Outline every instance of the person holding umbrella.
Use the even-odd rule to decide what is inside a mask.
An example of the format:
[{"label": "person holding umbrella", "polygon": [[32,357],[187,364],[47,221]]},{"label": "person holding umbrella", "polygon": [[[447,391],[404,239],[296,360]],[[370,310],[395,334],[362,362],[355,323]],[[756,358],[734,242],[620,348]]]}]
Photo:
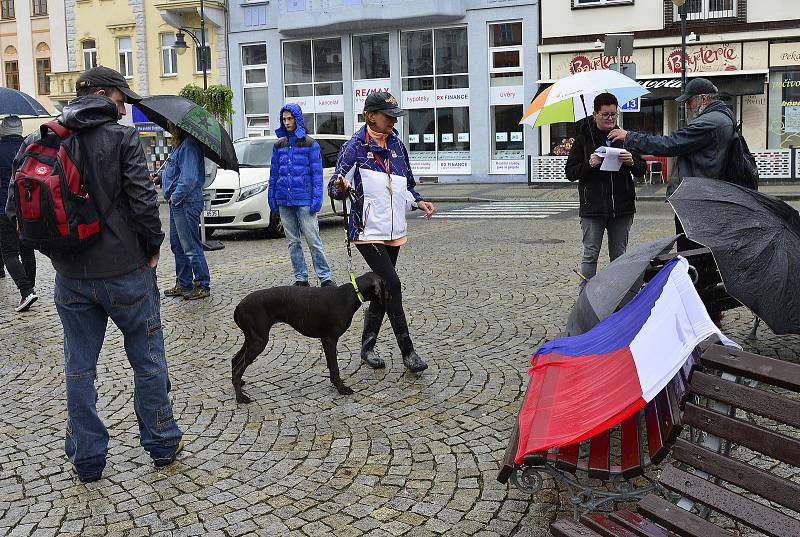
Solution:
[{"label": "person holding umbrella", "polygon": [[203,192],[205,173],[203,151],[196,139],[170,121],[167,125],[175,145],[159,177],[162,185],[164,198],[169,203],[170,219],[170,245],[175,259],[176,285],[164,291],[164,295],[170,297],[182,296],[186,301],[210,297],[210,273],[200,237],[200,214],[204,207]]}]

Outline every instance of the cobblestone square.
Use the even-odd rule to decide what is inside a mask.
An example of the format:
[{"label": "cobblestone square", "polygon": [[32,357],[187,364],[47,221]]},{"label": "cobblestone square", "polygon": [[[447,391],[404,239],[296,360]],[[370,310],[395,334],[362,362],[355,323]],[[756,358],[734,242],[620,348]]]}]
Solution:
[{"label": "cobblestone square", "polygon": [[[356,393],[341,397],[329,382],[320,341],[304,338],[283,324],[273,328],[269,346],[245,375],[252,405],[236,405],[230,380],[230,359],[244,340],[231,316],[238,301],[254,289],[292,283],[285,240],[268,240],[250,233],[219,233],[227,248],[207,254],[212,273],[212,296],[205,300],[162,299],[162,316],[176,417],[188,443],[178,462],[159,472],[140,446],[132,399],[132,377],[119,331],[110,323],[98,370],[99,408],[111,436],[104,479],[84,486],[73,476],[63,450],[66,415],[61,327],[52,301],[53,271],[47,259],[39,255],[38,302],[25,315],[13,312],[19,296],[9,277],[0,281],[0,360],[2,420],[0,427],[0,535],[229,536],[397,536],[542,536],[557,513],[569,511],[551,481],[533,499],[496,482],[496,475],[527,380],[528,358],[544,340],[559,336],[578,291],[573,269],[580,259],[580,232],[576,210],[536,220],[422,219],[410,216],[410,242],[401,251],[398,266],[404,286],[404,300],[417,350],[431,367],[419,377],[406,373],[387,322],[377,343],[388,364],[382,372],[362,366],[358,354],[363,309],[338,346],[343,379]],[[631,235],[631,245],[673,232],[672,212],[664,202],[641,202]],[[797,362],[800,336],[775,337],[762,325],[758,341],[744,344],[747,350]],[[345,283],[347,262],[342,227],[326,223],[321,230],[336,281]],[[722,330],[742,344],[754,317],[741,307],[726,314]],[[166,242],[158,270],[161,289],[173,285],[174,263]],[[356,252],[356,273],[365,272],[365,265]]]}]

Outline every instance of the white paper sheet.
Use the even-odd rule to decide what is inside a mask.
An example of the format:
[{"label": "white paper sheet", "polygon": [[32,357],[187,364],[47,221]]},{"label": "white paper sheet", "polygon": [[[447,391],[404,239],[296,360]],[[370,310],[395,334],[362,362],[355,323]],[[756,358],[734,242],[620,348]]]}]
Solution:
[{"label": "white paper sheet", "polygon": [[599,155],[603,160],[600,169],[604,171],[617,171],[621,168],[622,162],[620,159],[620,154],[626,150],[618,148],[604,146],[600,146],[595,150],[595,154]]}]

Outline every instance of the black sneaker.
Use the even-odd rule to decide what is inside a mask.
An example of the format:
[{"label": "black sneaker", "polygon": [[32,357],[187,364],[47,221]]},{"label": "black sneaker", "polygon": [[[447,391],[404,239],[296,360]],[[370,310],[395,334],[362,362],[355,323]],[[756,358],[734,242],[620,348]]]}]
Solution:
[{"label": "black sneaker", "polygon": [[184,443],[182,439],[176,447],[174,452],[170,456],[158,458],[153,457],[154,466],[158,468],[162,468],[167,466],[171,464],[176,460],[177,456],[184,448]]},{"label": "black sneaker", "polygon": [[83,483],[89,483],[99,481],[102,477],[102,472],[97,473],[93,474],[81,474],[74,465],[72,467],[73,471],[77,476],[79,480]]},{"label": "black sneaker", "polygon": [[328,279],[321,282],[321,287],[336,287],[336,283],[332,280],[330,279]]},{"label": "black sneaker", "polygon": [[20,300],[19,305],[15,308],[16,312],[23,312],[27,311],[36,300],[38,300],[38,296],[33,292],[32,292]]},{"label": "black sneaker", "polygon": [[293,285],[296,286],[305,287],[309,287],[310,285],[308,281],[295,281]]}]

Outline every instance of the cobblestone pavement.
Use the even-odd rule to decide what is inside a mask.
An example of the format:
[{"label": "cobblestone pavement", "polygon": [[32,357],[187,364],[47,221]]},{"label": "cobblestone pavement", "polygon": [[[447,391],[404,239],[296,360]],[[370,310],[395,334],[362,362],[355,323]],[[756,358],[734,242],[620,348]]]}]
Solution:
[{"label": "cobblestone pavement", "polygon": [[[0,281],[0,404],[5,412],[0,427],[0,535],[262,535],[357,536],[426,535],[541,536],[557,513],[568,509],[551,481],[533,499],[499,484],[494,480],[525,385],[528,357],[544,340],[558,336],[578,290],[573,272],[580,254],[578,218],[574,212],[538,220],[410,220],[411,241],[401,252],[400,269],[411,328],[418,350],[431,366],[418,378],[405,372],[390,330],[384,329],[378,343],[388,362],[384,372],[363,367],[357,355],[362,311],[340,343],[339,358],[344,379],[356,393],[340,397],[329,383],[320,343],[297,335],[286,326],[276,326],[266,351],[247,372],[248,392],[255,400],[251,405],[236,405],[230,381],[230,359],[244,339],[232,320],[233,307],[251,290],[292,281],[284,240],[267,240],[245,233],[221,233],[227,248],[208,254],[213,276],[211,299],[191,302],[164,298],[162,311],[176,414],[188,444],[178,463],[158,472],[140,447],[132,405],[132,379],[119,331],[110,325],[99,366],[99,408],[112,436],[104,479],[84,486],[72,476],[63,451],[65,408],[62,367],[62,332],[52,301],[53,271],[41,256],[38,289],[42,298],[27,314],[14,314],[17,295],[9,278]],[[664,203],[642,203],[634,224],[632,244],[671,232],[672,217]],[[800,337],[775,337],[763,328],[753,351],[797,361]],[[341,228],[326,224],[321,231],[337,279],[344,282],[346,262]],[[726,315],[724,329],[741,342],[753,317],[741,308]],[[162,288],[171,286],[174,267],[166,247],[159,270]],[[357,272],[365,268],[357,258]]]}]

